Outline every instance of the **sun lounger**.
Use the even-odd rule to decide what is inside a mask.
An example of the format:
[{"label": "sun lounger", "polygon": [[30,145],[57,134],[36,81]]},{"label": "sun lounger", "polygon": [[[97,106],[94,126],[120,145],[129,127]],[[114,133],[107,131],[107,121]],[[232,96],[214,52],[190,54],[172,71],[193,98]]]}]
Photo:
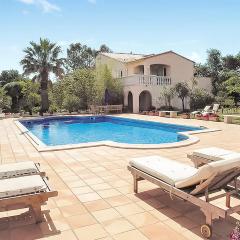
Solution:
[{"label": "sun lounger", "polygon": [[214,104],[213,107],[212,111],[209,112],[211,113],[217,113],[219,109],[220,105],[221,104]]},{"label": "sun lounger", "polygon": [[[145,157],[132,159],[129,163],[128,169],[131,171],[134,181],[134,192],[138,193],[138,182],[145,179],[159,186],[164,191],[169,193],[172,198],[173,196],[190,202],[199,207],[206,217],[206,224],[201,226],[201,233],[206,238],[210,238],[212,233],[212,220],[220,218],[225,218],[229,215],[240,210],[240,204],[232,208],[230,202],[232,194],[237,194],[236,179],[240,174],[239,159],[232,159],[213,162],[207,164],[199,168],[198,169],[181,163],[157,156],[151,156],[149,157]],[[213,204],[212,201],[226,196],[226,208],[221,208]],[[235,182],[234,189],[227,191],[225,189],[231,181]],[[217,196],[216,191],[222,190]],[[214,196],[210,196],[213,191],[215,192]]]},{"label": "sun lounger", "polygon": [[198,114],[202,114],[206,112],[209,112],[211,108],[212,107],[208,105],[206,106],[205,107],[202,111],[194,111],[190,113],[194,115]]},{"label": "sun lounger", "polygon": [[212,110],[205,111],[201,114],[204,116],[212,114],[216,114],[217,113],[220,106],[220,104],[214,104]]},{"label": "sun lounger", "polygon": [[36,223],[42,222],[41,210],[41,206],[47,202],[50,197],[53,197],[58,195],[57,191],[53,191],[50,187],[46,178],[39,175],[30,175],[32,176],[27,176],[15,178],[5,179],[0,180],[0,211],[17,210],[15,209],[28,208],[34,214]]},{"label": "sun lounger", "polygon": [[192,154],[189,154],[187,155],[190,160],[194,163],[194,166],[198,168],[199,167],[207,163],[220,160],[227,159],[240,158],[240,153],[239,153],[232,151],[226,150],[221,148],[213,147],[208,147],[210,148],[206,148],[194,150]]},{"label": "sun lounger", "polygon": [[25,161],[27,162],[22,162],[6,164],[0,165],[0,179],[12,178],[29,175],[41,175],[41,176],[45,175],[45,173],[40,171],[39,166],[40,168],[40,164],[39,163],[35,163],[31,161]]}]

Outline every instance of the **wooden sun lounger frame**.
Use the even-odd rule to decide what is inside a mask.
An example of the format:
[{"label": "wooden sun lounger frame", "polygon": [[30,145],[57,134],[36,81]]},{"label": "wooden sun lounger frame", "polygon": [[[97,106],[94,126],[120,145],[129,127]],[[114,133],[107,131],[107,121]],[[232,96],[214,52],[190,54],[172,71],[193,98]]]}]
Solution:
[{"label": "wooden sun lounger frame", "polygon": [[[233,207],[230,206],[231,200],[231,195],[238,194],[237,183],[237,178],[240,174],[240,168],[234,168],[217,175],[215,175],[208,179],[195,186],[195,187],[191,192],[182,190],[184,189],[179,189],[167,183],[144,172],[132,166],[128,166],[128,170],[132,173],[133,177],[134,185],[134,192],[137,193],[138,191],[138,182],[142,180],[147,180],[156,185],[160,187],[163,191],[168,192],[170,196],[174,196],[183,200],[190,202],[195,205],[199,207],[204,214],[206,218],[206,224],[201,226],[201,231],[202,235],[206,238],[210,238],[212,234],[212,224],[214,219],[219,219],[220,217],[224,219],[229,215],[235,212],[240,211],[240,205]],[[208,194],[213,191],[225,189],[226,190],[228,183],[234,180],[234,189],[227,191],[216,196],[210,198]],[[218,207],[210,203],[210,201],[226,196],[226,204],[227,210]]]},{"label": "wooden sun lounger frame", "polygon": [[187,154],[187,157],[193,162],[195,167],[198,168],[208,163],[212,162],[214,161],[208,158],[197,156],[193,154]]},{"label": "wooden sun lounger frame", "polygon": [[36,223],[41,223],[43,219],[42,220],[41,207],[42,205],[46,204],[46,203],[50,197],[54,197],[58,195],[58,191],[53,191],[49,185],[49,184],[46,177],[42,177],[43,180],[46,185],[47,189],[44,191],[39,192],[35,192],[28,194],[18,195],[9,197],[1,198],[0,201],[0,211],[6,211],[20,209],[25,208],[29,208],[29,212],[34,214]]}]

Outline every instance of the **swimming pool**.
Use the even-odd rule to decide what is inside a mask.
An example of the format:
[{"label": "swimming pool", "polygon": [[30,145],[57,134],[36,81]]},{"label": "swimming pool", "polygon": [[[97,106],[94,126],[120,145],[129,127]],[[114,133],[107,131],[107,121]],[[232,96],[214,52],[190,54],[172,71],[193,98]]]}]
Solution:
[{"label": "swimming pool", "polygon": [[34,140],[42,145],[49,146],[55,146],[96,143],[99,143],[103,145],[108,145],[109,142],[114,143],[119,146],[122,144],[126,146],[126,144],[131,147],[138,145],[145,146],[149,146],[181,142],[188,140],[190,135],[186,134],[182,132],[189,132],[203,130],[203,128],[190,126],[169,124],[157,122],[147,121],[125,118],[109,116],[64,116],[62,117],[52,117],[29,120],[21,120],[19,121],[24,127],[27,132],[31,135]]}]

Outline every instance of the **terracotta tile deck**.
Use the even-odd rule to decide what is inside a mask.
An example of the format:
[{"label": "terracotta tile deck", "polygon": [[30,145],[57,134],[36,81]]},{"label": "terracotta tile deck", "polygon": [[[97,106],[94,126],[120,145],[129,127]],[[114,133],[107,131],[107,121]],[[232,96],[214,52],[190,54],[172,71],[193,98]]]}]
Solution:
[{"label": "terracotta tile deck", "polygon": [[[130,116],[144,119],[172,123],[202,125],[212,128],[218,128],[223,131],[199,134],[200,141],[196,144],[180,148],[164,149],[157,150],[125,149],[106,147],[98,147],[46,152],[38,152],[18,129],[12,119],[0,120],[0,164],[30,160],[41,163],[41,168],[46,171],[51,183],[55,189],[59,191],[59,196],[50,200],[43,210],[45,221],[38,225],[33,224],[33,219],[27,214],[25,210],[0,213],[0,239],[9,240],[59,239],[76,240],[92,240],[97,239],[108,240],[112,239],[119,240],[127,240],[131,239],[138,240],[163,240],[202,239],[200,233],[200,226],[204,221],[204,217],[200,210],[191,204],[176,199],[171,200],[169,196],[148,182],[144,181],[139,184],[140,194],[134,195],[132,187],[132,177],[126,168],[129,158],[141,156],[159,155],[190,164],[191,163],[186,154],[197,148],[212,146],[216,146],[240,152],[240,126],[221,123],[206,122],[193,120],[173,119],[135,115]],[[235,214],[226,221],[221,220],[215,221],[213,239],[218,240],[228,239],[228,235],[234,226],[236,220],[240,218],[240,214]],[[13,215],[22,213],[19,218],[12,217]]]}]

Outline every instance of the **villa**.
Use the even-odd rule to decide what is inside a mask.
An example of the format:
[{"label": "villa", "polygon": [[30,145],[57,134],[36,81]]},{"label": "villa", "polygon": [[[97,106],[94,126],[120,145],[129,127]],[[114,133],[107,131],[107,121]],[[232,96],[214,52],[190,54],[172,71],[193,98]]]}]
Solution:
[{"label": "villa", "polygon": [[[127,106],[130,112],[137,113],[140,111],[148,110],[153,106],[157,108],[161,106],[159,102],[160,92],[164,86],[173,86],[180,82],[186,82],[191,86],[195,70],[193,61],[172,51],[168,51],[162,53],[149,55],[126,53],[100,53],[96,59],[96,66],[107,65],[109,69],[111,69],[113,77],[117,79],[117,78],[122,80],[124,91],[124,105]],[[207,78],[195,78],[199,87],[211,92],[211,81]],[[173,107],[181,108],[181,102],[176,96],[172,102]],[[188,102],[186,102],[186,106],[188,106]]]}]

